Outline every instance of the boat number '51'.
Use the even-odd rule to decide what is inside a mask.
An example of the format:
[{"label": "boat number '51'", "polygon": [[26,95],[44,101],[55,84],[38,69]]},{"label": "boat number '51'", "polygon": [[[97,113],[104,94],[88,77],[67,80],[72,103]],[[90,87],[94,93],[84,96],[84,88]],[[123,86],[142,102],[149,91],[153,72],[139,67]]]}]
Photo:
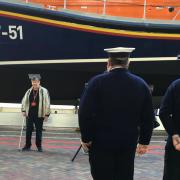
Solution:
[{"label": "boat number '51'", "polygon": [[23,40],[23,28],[22,26],[10,25],[9,24],[8,29],[7,31],[3,31],[2,28],[2,26],[0,26],[0,37],[3,36],[5,37],[6,36],[10,38],[12,40],[16,40],[18,39]]}]

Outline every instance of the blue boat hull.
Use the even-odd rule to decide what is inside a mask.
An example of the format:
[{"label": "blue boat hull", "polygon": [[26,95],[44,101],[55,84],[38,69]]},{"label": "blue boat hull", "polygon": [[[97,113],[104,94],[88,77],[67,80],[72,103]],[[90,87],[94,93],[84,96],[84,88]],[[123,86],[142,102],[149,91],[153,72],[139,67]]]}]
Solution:
[{"label": "blue boat hull", "polygon": [[[121,22],[115,25],[116,21],[111,22],[102,20],[97,23],[97,19],[92,18],[92,20],[87,19],[87,17],[83,17],[84,19],[80,22],[81,17],[78,16],[75,18],[70,14],[68,18],[68,13],[57,13],[21,6],[17,8],[14,7],[8,10],[4,10],[1,3],[0,9],[7,14],[0,13],[0,60],[24,60],[47,59],[80,59],[103,58],[107,56],[102,49],[106,48],[119,46],[130,47],[135,47],[136,49],[132,56],[135,57],[166,57],[177,56],[180,52],[180,29],[180,25],[174,26],[171,28],[168,26],[155,27],[157,26],[150,24],[135,23],[125,24]],[[115,31],[113,30],[127,31],[127,34],[120,34],[106,33],[107,30]],[[15,30],[17,34],[16,39],[11,39],[10,35],[14,35],[9,32],[9,28]],[[168,38],[161,36],[162,33],[176,34],[175,38],[172,37]],[[141,33],[151,32],[153,30],[154,36],[145,37],[145,35],[141,36]],[[58,25],[58,20],[62,23],[72,23],[68,26]],[[57,21],[54,23],[48,23],[49,20]],[[96,31],[95,28],[103,28],[105,29]],[[41,20],[32,19],[38,17],[43,18]],[[89,27],[85,29],[82,28],[85,24]],[[72,27],[75,22],[78,28]],[[2,35],[2,32],[7,32],[8,35]],[[132,35],[128,34],[130,30],[134,34]],[[21,32],[16,29],[21,28]],[[90,30],[92,26],[95,30]],[[158,37],[156,37],[156,33],[159,33]],[[27,15],[31,17],[22,17]],[[15,29],[11,28],[15,25]],[[138,30],[139,35],[136,34]],[[13,15],[9,13],[14,13]]]},{"label": "blue boat hull", "polygon": [[[76,59],[88,59],[107,58],[107,54],[102,49],[120,46],[129,47],[135,47],[136,51],[133,52],[132,57],[164,57],[177,56],[180,52],[180,24],[161,24],[149,22],[141,22],[117,20],[79,15],[68,12],[56,12],[5,3],[0,3],[0,82],[6,82],[5,88],[1,88],[0,98],[0,102],[20,102],[25,90],[30,86],[27,73],[40,73],[42,77],[42,85],[48,88],[50,92],[53,104],[75,104],[83,91],[84,85],[91,77],[104,71],[106,67],[105,63],[77,63],[68,64],[64,63],[50,64],[31,64],[23,65],[25,60],[50,60],[57,59],[61,60]],[[179,77],[179,73],[180,61],[145,62],[132,62],[130,68],[132,72],[144,78],[149,83],[154,84],[155,88],[154,95],[161,98],[170,82]],[[2,65],[3,61],[11,61],[12,65]],[[160,102],[160,98],[155,103],[157,108]],[[16,60],[21,61],[21,65],[17,64]]]}]

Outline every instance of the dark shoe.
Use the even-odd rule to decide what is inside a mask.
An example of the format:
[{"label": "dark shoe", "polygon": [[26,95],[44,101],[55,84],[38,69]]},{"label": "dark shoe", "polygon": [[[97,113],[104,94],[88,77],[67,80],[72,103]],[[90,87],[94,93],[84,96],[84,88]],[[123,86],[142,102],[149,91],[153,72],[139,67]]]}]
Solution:
[{"label": "dark shoe", "polygon": [[43,152],[43,151],[42,147],[37,147],[38,151],[39,152]]},{"label": "dark shoe", "polygon": [[22,151],[30,151],[31,149],[31,147],[25,146],[22,148]]}]

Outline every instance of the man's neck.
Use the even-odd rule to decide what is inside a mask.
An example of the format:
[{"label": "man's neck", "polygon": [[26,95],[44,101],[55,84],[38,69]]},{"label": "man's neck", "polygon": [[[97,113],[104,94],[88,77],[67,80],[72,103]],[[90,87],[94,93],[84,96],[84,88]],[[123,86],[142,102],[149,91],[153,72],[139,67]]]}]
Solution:
[{"label": "man's neck", "polygon": [[38,89],[39,91],[39,87],[33,87],[33,90],[37,91]]}]

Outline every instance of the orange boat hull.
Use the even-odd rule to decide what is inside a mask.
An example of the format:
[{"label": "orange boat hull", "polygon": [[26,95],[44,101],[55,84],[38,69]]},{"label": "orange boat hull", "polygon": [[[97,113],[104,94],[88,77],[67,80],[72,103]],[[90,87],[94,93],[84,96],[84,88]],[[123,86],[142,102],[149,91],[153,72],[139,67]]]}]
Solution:
[{"label": "orange boat hull", "polygon": [[[145,0],[110,0],[106,1],[105,8],[104,10],[104,1],[96,0],[67,0],[66,3],[66,8],[72,10],[91,13],[104,14],[112,16],[128,17],[133,18],[144,18],[148,19],[169,20],[180,20],[180,3],[176,0],[146,0],[146,6],[144,6],[144,4]],[[64,0],[28,0],[28,2],[32,3],[36,3],[44,5],[44,7],[48,9],[57,10],[63,8],[64,8]]]}]

